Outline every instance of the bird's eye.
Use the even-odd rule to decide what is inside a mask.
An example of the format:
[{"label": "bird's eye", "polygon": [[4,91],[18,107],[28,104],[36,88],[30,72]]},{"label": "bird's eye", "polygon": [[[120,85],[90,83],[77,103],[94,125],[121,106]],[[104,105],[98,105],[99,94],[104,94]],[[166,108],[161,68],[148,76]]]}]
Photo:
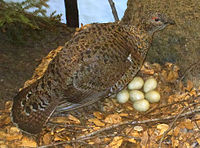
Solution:
[{"label": "bird's eye", "polygon": [[152,19],[156,21],[157,23],[160,19],[157,17],[153,17]]}]

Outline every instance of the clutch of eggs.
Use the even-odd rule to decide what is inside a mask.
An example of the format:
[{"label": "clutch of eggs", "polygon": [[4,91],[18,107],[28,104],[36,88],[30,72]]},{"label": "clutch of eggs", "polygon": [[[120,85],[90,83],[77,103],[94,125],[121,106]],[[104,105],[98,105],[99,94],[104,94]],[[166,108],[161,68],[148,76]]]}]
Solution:
[{"label": "clutch of eggs", "polygon": [[[159,102],[160,98],[160,96],[159,92],[154,90],[157,86],[157,81],[153,78],[152,77],[148,78],[144,83],[144,80],[140,77],[135,77],[128,85],[128,90],[124,90],[120,91],[117,95],[117,99],[119,103],[125,103],[130,99],[133,103],[133,107],[138,111],[139,111],[143,112],[148,110],[150,106],[148,102],[153,103]],[[138,90],[139,89],[141,89],[143,87],[144,94],[143,92]]]}]

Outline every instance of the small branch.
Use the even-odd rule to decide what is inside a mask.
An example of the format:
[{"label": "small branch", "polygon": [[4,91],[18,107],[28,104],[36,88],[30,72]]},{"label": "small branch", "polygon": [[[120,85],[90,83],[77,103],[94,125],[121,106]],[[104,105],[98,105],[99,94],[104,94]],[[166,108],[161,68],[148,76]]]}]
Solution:
[{"label": "small branch", "polygon": [[163,134],[161,139],[159,143],[159,148],[163,147],[162,146],[162,143],[164,139],[165,135],[171,131],[175,123],[183,112],[184,112],[186,108],[187,108],[189,107],[184,107],[182,110],[176,117],[173,121],[170,126]]},{"label": "small branch", "polygon": [[115,5],[113,1],[114,0],[108,0],[111,8],[112,10],[113,15],[116,23],[116,21],[119,21],[119,18],[116,10]]},{"label": "small branch", "polygon": [[[168,130],[163,134],[165,135],[171,130],[177,120],[184,117],[190,116],[196,113],[200,112],[200,108],[199,108],[183,113],[188,107],[186,107],[180,112],[180,113],[176,115],[170,116],[159,118],[150,119],[141,121],[131,121],[133,120],[126,121],[116,124],[111,125],[100,129],[90,133],[77,137],[75,140],[67,141],[58,142],[53,144],[41,146],[38,148],[45,148],[51,146],[56,146],[64,144],[77,143],[86,143],[83,141],[88,140],[94,138],[95,135],[99,134],[112,129],[117,128],[124,125],[130,125],[134,126],[136,125],[152,123],[169,121],[170,120],[174,120],[171,124],[169,130]],[[188,106],[191,107],[191,105],[195,105],[197,103],[194,103]],[[163,141],[164,137],[164,135],[161,140],[161,142]],[[99,135],[98,137],[100,137]]]},{"label": "small branch", "polygon": [[183,74],[182,77],[181,76],[179,80],[182,81],[189,72],[193,70],[196,66],[200,64],[200,61],[199,61],[195,63],[194,63],[187,68]]}]

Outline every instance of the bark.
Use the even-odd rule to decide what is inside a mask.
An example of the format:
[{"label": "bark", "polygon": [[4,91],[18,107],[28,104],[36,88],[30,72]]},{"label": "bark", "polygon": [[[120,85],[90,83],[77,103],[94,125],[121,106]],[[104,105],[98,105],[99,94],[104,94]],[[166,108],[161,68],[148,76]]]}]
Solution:
[{"label": "bark", "polygon": [[79,27],[79,16],[78,11],[77,0],[64,0],[65,4],[66,20],[68,28],[69,27]]}]

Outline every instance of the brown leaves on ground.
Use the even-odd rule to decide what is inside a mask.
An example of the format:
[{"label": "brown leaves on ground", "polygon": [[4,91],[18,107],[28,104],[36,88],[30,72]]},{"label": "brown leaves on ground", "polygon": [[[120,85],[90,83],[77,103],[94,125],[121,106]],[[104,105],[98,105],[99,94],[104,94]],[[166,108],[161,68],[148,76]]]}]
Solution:
[{"label": "brown leaves on ground", "polygon": [[[107,148],[132,147],[152,148],[161,146],[165,148],[172,147],[196,147],[200,146],[200,114],[197,113],[200,111],[199,105],[200,97],[200,87],[194,89],[193,82],[189,80],[184,83],[180,80],[179,72],[179,67],[171,63],[167,63],[163,66],[156,64],[145,63],[139,75],[145,79],[151,76],[158,80],[158,86],[157,90],[161,93],[161,99],[159,103],[151,104],[151,108],[145,113],[140,113],[133,109],[131,101],[124,104],[117,103],[115,97],[106,99],[102,102],[98,102],[104,107],[100,109],[88,107],[64,114],[64,116],[52,117],[47,125],[41,133],[35,139],[35,137],[24,134],[16,127],[11,123],[10,113],[12,102],[10,101],[5,104],[5,109],[0,111],[0,147],[31,147],[42,146],[47,147],[54,146],[67,148],[78,147],[103,147]],[[39,78],[36,76],[32,78]]]}]

